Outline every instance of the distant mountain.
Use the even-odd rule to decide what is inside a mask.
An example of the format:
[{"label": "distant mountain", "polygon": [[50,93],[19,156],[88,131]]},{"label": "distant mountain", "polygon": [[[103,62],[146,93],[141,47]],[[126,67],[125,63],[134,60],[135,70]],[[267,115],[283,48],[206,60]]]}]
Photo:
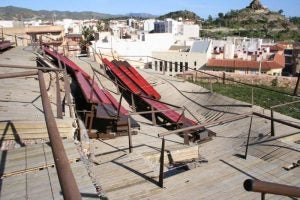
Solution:
[{"label": "distant mountain", "polygon": [[158,18],[156,17],[158,16],[147,13],[129,13],[125,15],[129,17],[142,18]]},{"label": "distant mountain", "polygon": [[11,6],[6,6],[8,7],[0,7],[0,20],[39,20],[37,19],[44,20],[51,20],[55,19],[57,20],[66,18],[73,19],[82,19],[80,20],[87,19],[99,19],[108,18],[119,17],[122,15],[113,15],[102,13],[86,11],[81,12],[59,11],[53,10],[55,11],[42,10],[36,11],[29,9]]},{"label": "distant mountain", "polygon": [[170,12],[166,14],[159,17],[159,19],[164,20],[162,19],[171,18],[177,20],[179,18],[186,19],[194,21],[199,21],[201,18],[193,12],[185,10],[179,10],[181,11]]}]

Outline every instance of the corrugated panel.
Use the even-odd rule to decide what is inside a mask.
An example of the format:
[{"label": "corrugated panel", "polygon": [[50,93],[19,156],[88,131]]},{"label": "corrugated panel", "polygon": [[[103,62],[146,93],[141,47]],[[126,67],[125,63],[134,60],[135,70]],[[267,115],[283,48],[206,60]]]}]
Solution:
[{"label": "corrugated panel", "polygon": [[133,67],[127,62],[126,61],[124,62],[125,64],[131,72],[140,82],[144,83],[144,85],[142,89],[146,90],[148,94],[157,100],[159,100],[161,97],[159,93],[142,77],[137,70]]},{"label": "corrugated panel", "polygon": [[[169,122],[174,123],[182,123],[184,127],[189,126],[191,126],[197,124],[193,121],[185,117],[181,117],[181,115],[176,112],[172,110],[168,110],[170,111],[165,111],[161,112],[167,119],[168,117]],[[142,97],[142,99],[150,105],[154,107],[157,110],[164,110],[171,109],[168,106],[160,102],[154,101],[153,100]],[[180,119],[179,121],[177,120]]]},{"label": "corrugated panel", "polygon": [[[109,100],[108,98],[104,92],[104,90],[100,89],[100,88],[96,82],[95,81],[93,86],[94,90],[98,97],[101,102],[105,104],[111,104],[110,98]],[[89,80],[90,86],[92,85],[92,80]]]},{"label": "corrugated panel", "polygon": [[70,68],[74,71],[80,71],[83,75],[86,78],[90,79],[92,78],[77,65],[72,61],[64,56],[61,55],[56,52],[54,52],[47,48],[44,48],[45,52],[49,55],[57,60],[59,60],[63,62],[66,66]]},{"label": "corrugated panel", "polygon": [[132,80],[127,77],[123,72],[112,63],[105,58],[101,60],[103,61],[102,62],[117,76],[127,87],[129,89],[135,94],[141,94],[142,92],[135,84]]},{"label": "corrugated panel", "polygon": [[94,90],[93,92],[92,99],[90,99],[91,93],[91,86],[88,81],[84,78],[81,72],[77,71],[76,70],[75,75],[77,80],[84,96],[87,102],[92,101],[92,103],[100,103],[100,100],[99,100],[97,95]]}]

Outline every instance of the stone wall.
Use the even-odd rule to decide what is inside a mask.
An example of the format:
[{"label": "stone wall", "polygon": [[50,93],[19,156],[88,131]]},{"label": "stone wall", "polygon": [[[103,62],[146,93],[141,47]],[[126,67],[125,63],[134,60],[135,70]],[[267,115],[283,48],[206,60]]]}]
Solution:
[{"label": "stone wall", "polygon": [[[293,89],[295,88],[297,81],[297,77],[276,76],[266,75],[244,74],[228,73],[224,72],[208,71],[203,71],[204,73],[198,72],[187,73],[185,78],[195,79],[196,73],[197,75],[197,79],[205,80],[209,80],[210,77],[212,79],[209,81],[217,82],[215,81],[222,82],[223,76],[227,79],[245,83],[258,85],[273,86],[288,88]],[[211,77],[214,77],[206,74],[205,73],[220,77],[221,78],[213,78]],[[179,78],[183,74],[178,74]],[[224,82],[228,83],[228,80]],[[234,82],[230,82],[231,84]]]}]

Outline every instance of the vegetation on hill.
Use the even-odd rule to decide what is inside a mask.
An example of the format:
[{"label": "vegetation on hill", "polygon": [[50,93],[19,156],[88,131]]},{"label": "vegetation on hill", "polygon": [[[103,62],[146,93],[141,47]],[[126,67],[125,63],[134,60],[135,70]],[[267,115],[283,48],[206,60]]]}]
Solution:
[{"label": "vegetation on hill", "polygon": [[283,10],[275,11],[277,12],[271,11],[267,8],[263,7],[258,0],[253,0],[249,6],[243,9],[239,10],[232,10],[226,13],[219,13],[217,18],[213,19],[210,15],[203,25],[204,31],[201,32],[201,36],[220,38],[227,36],[239,36],[252,37],[271,38],[278,41],[289,40],[300,41],[299,26],[299,17],[295,17],[288,19],[283,15]]},{"label": "vegetation on hill", "polygon": [[161,20],[168,18],[169,18],[173,19],[178,20],[178,18],[182,18],[184,20],[186,19],[191,20],[196,22],[197,21],[201,20],[201,18],[193,12],[185,10],[181,10],[179,11],[171,12],[166,14],[159,17],[157,18]]}]

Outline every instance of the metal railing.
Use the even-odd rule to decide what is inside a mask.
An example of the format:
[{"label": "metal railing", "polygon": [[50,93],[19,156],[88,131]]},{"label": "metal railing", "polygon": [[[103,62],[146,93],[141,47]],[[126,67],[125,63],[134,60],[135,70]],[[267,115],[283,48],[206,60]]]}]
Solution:
[{"label": "metal railing", "polygon": [[248,179],[244,181],[244,188],[246,191],[257,192],[261,193],[261,199],[264,200],[265,198],[265,194],[270,194],[286,196],[291,197],[300,197],[300,187],[291,186],[287,185],[280,184],[269,182],[262,181],[258,180]]},{"label": "metal railing", "polygon": [[48,96],[45,82],[43,72],[39,69],[38,75],[40,87],[41,96],[45,119],[49,137],[53,156],[58,176],[64,199],[72,200],[77,199],[81,199],[81,196],[73,174],[62,142],[62,140],[60,137],[58,128],[52,111],[50,101]]},{"label": "metal railing", "polygon": [[[62,191],[63,197],[68,200],[81,199],[81,196],[73,174],[71,169],[70,164],[65,151],[54,116],[52,111],[50,102],[43,74],[43,71],[52,71],[52,69],[50,68],[35,67],[35,68],[40,70],[36,71],[19,72],[6,74],[0,74],[0,79],[9,78],[29,76],[38,74],[41,96],[44,114],[47,128],[52,151],[57,173]],[[58,117],[62,117],[61,108],[58,108],[57,113],[58,111]],[[11,67],[22,68],[26,69],[26,67],[18,66],[6,66],[1,67]],[[57,97],[57,100],[60,105],[57,105],[57,107],[61,107],[61,99]],[[57,80],[56,85],[59,89],[59,80],[57,74],[56,78]],[[57,94],[61,92],[58,89]],[[33,67],[29,68],[32,69]]]}]

